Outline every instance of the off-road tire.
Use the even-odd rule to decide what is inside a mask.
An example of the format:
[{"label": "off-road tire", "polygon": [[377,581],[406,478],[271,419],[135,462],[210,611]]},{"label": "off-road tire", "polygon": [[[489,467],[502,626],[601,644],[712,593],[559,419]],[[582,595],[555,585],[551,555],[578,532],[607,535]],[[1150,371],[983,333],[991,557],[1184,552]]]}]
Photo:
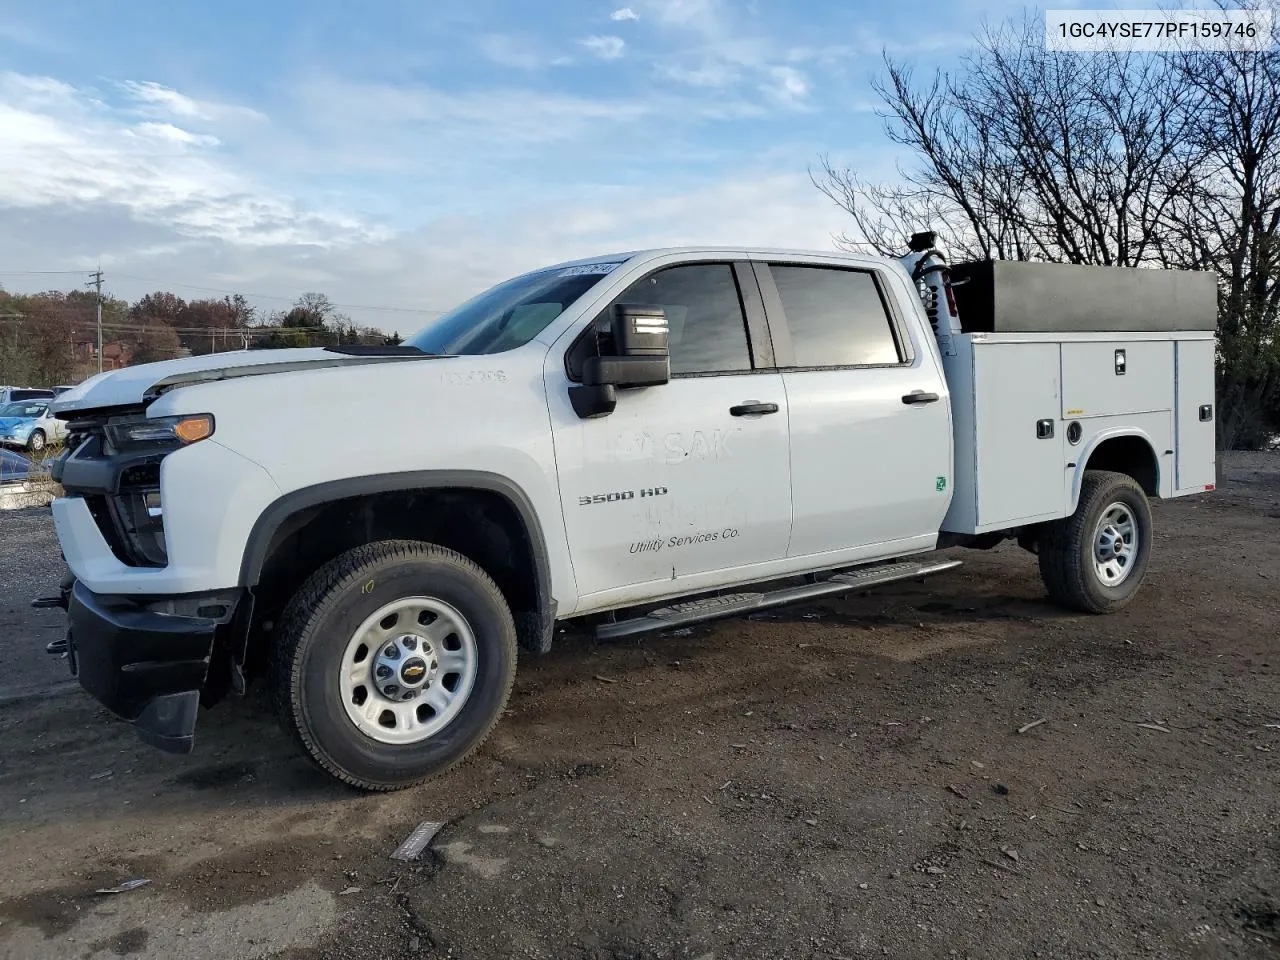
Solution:
[{"label": "off-road tire", "polygon": [[[485,741],[505,707],[515,677],[516,633],[509,607],[495,583],[478,565],[460,554],[437,545],[416,541],[381,541],[354,548],[327,563],[310,576],[286,606],[270,658],[269,677],[274,705],[280,721],[324,771],[353,786],[366,791],[388,791],[409,787],[441,773],[468,757]],[[479,658],[475,685],[460,712],[448,726],[424,741],[399,745],[379,742],[360,732],[347,716],[339,690],[339,674],[343,651],[358,624],[384,604],[408,596],[433,596],[451,605],[466,617],[475,635]]]},{"label": "off-road tire", "polygon": [[[1062,606],[1088,613],[1103,614],[1119,610],[1132,600],[1141,585],[1151,550],[1153,524],[1146,494],[1134,479],[1124,474],[1102,471],[1085,471],[1076,511],[1070,516],[1044,525],[1039,538],[1038,549],[1040,572],[1051,599]],[[1136,556],[1132,569],[1123,581],[1114,586],[1107,586],[1094,570],[1094,537],[1104,510],[1113,503],[1122,503],[1131,510],[1139,535]]]}]

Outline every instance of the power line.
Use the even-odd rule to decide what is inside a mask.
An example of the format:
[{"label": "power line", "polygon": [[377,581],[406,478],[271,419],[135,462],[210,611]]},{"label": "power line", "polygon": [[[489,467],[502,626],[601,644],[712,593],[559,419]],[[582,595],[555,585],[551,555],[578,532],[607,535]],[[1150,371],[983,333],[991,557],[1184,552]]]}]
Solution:
[{"label": "power line", "polygon": [[[248,298],[272,300],[291,303],[297,299],[279,295],[271,295],[178,282],[116,272],[113,276],[166,286],[171,286],[229,295],[238,294]],[[447,311],[435,309],[425,309],[366,304],[340,303],[330,301],[332,306],[348,309],[353,309],[420,314],[441,315]]]},{"label": "power line", "polygon": [[[326,332],[327,328],[321,325],[293,326],[248,326],[172,327],[162,321],[152,324],[133,322],[123,322],[103,321],[102,328],[111,332],[151,333],[162,332],[167,330],[179,335],[194,336],[205,336],[213,332],[233,332],[237,334],[259,335],[286,332],[313,333]],[[28,319],[27,315],[18,313],[4,314],[0,313],[0,321],[12,321],[16,322]]]},{"label": "power line", "polygon": [[95,271],[87,270],[0,270],[0,275],[78,275],[91,274]]},{"label": "power line", "polygon": [[[226,295],[240,295],[247,298],[292,303],[298,298],[279,295],[273,295],[166,280],[113,271],[113,276],[158,285],[159,288],[176,287]],[[438,316],[443,315],[447,310],[350,303],[341,303],[330,301],[331,305],[339,308]],[[53,275],[88,275],[92,277],[100,271],[83,270],[0,270],[0,276]]]}]

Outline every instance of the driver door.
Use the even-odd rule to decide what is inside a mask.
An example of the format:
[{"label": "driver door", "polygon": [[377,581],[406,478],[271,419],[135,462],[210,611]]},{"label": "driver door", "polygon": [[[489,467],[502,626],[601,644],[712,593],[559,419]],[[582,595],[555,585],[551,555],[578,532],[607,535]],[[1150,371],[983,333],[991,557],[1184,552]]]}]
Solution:
[{"label": "driver door", "polygon": [[[787,401],[780,374],[774,369],[759,294],[749,266],[723,263],[686,263],[657,270],[628,287],[575,341],[564,358],[552,352],[547,372],[554,445],[567,536],[580,598],[587,608],[672,594],[741,575],[727,572],[785,558],[792,524]],[[594,419],[580,419],[569,404],[568,389],[584,358],[598,351],[617,303],[663,306],[669,326],[671,380],[659,386],[620,390],[613,413]]]}]

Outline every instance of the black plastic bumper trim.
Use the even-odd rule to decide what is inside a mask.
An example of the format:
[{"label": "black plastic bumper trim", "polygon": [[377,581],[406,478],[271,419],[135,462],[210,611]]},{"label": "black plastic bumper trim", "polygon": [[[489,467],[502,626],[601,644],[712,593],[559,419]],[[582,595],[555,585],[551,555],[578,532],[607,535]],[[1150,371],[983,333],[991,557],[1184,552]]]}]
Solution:
[{"label": "black plastic bumper trim", "polygon": [[[189,752],[194,744],[196,706],[207,675],[219,619],[167,615],[148,610],[138,598],[95,594],[78,581],[71,591],[69,606],[69,648],[80,685],[120,718],[133,723],[144,741],[173,752]],[[225,601],[225,591],[217,595]]]},{"label": "black plastic bumper trim", "polygon": [[187,691],[181,693],[161,695],[153,698],[135,722],[135,726],[142,741],[169,753],[182,754],[192,753],[194,746],[194,732],[199,704],[199,691]]}]

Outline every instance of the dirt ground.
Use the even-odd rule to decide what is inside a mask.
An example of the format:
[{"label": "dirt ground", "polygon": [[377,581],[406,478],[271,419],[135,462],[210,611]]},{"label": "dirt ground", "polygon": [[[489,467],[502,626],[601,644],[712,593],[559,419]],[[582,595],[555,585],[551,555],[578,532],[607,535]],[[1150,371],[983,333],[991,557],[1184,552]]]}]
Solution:
[{"label": "dirt ground", "polygon": [[[612,646],[566,634],[551,655],[522,662],[509,713],[480,755],[453,773],[420,788],[388,796],[359,796],[318,774],[271,722],[261,691],[201,715],[196,753],[176,758],[146,748],[77,689],[41,648],[61,631],[60,613],[28,610],[28,599],[54,589],[59,567],[47,511],[0,515],[0,958],[288,958],[713,958],[1280,957],[1280,455],[1233,456],[1220,492],[1155,506],[1158,542],[1140,601],[1111,618],[1065,614],[1046,604],[1032,557],[1010,545],[988,553],[958,551],[966,567],[933,581]],[[420,861],[402,864],[387,856],[421,820],[447,822]],[[95,894],[133,877],[152,881],[127,893]]]}]

